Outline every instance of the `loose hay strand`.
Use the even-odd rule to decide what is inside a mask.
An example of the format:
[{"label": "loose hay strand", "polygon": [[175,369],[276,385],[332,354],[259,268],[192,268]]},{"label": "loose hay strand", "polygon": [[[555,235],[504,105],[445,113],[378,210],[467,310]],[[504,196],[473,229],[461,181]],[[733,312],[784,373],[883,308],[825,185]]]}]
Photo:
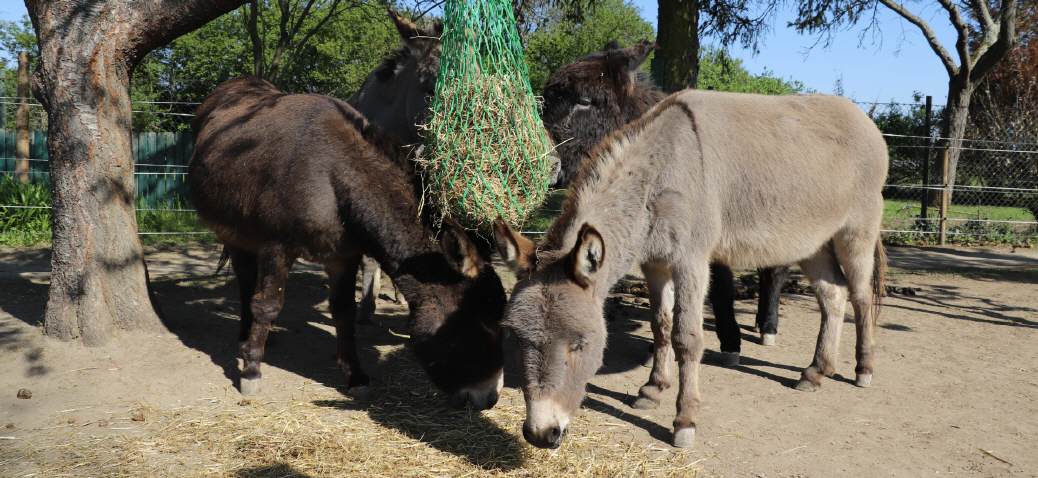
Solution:
[{"label": "loose hay strand", "polygon": [[[458,476],[694,476],[697,461],[691,452],[640,445],[636,440],[618,441],[610,429],[595,431],[594,422],[605,418],[587,409],[580,412],[570,427],[574,431],[559,450],[539,450],[524,444],[519,436],[525,410],[520,392],[507,388],[498,406],[483,413],[442,409],[429,405],[443,399],[430,390],[415,395],[401,388],[389,387],[372,391],[383,398],[365,405],[335,394],[313,395],[303,398],[240,406],[227,403],[170,411],[147,409],[149,427],[142,433],[113,434],[96,429],[51,437],[66,442],[65,447],[47,450],[30,446],[12,460],[34,464],[37,476],[217,476],[221,477]],[[44,437],[34,434],[33,443]]]}]

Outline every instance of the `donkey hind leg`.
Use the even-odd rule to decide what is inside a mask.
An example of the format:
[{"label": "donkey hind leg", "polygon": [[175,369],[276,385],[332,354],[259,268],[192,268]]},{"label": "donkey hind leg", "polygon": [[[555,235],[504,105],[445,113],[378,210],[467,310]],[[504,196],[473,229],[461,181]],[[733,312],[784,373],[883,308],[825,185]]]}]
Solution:
[{"label": "donkey hind leg", "polygon": [[810,366],[803,370],[801,379],[795,388],[802,391],[815,391],[820,387],[822,378],[834,375],[838,356],[838,350],[847,296],[846,280],[838,264],[831,245],[827,244],[812,256],[799,264],[801,268],[811,281],[821,310],[821,324],[813,360]]},{"label": "donkey hind leg", "polygon": [[789,276],[789,268],[785,266],[771,268],[758,269],[760,291],[756,319],[757,330],[761,335],[761,344],[767,346],[775,345],[778,325],[778,311],[781,291]]},{"label": "donkey hind leg", "polygon": [[284,291],[289,270],[294,260],[281,246],[272,246],[263,249],[257,254],[256,287],[251,299],[250,308],[253,318],[247,338],[239,347],[244,362],[241,378],[241,391],[244,396],[259,393],[261,376],[260,367],[265,351],[265,344],[273,322],[281,310],[284,302]]},{"label": "donkey hind leg", "polygon": [[867,387],[871,384],[873,372],[873,336],[876,317],[873,315],[877,312],[873,307],[873,301],[878,299],[874,294],[871,285],[872,276],[877,265],[875,256],[878,238],[876,233],[868,234],[857,234],[839,233],[834,239],[836,256],[846,276],[852,305],[854,310],[857,336],[856,347],[856,386]]},{"label": "donkey hind leg", "polygon": [[355,392],[364,392],[358,387],[366,387],[369,383],[369,378],[363,371],[357,354],[355,338],[355,321],[360,320],[357,309],[354,291],[355,281],[358,267],[361,261],[361,256],[357,255],[344,258],[340,261],[332,262],[325,265],[325,269],[329,277],[330,289],[330,295],[329,302],[336,328],[337,348],[337,362],[344,375],[346,387]]},{"label": "donkey hind leg", "polygon": [[230,256],[232,268],[238,281],[240,296],[240,324],[239,343],[243,344],[248,338],[253,321],[253,316],[251,308],[252,297],[255,292],[257,259],[255,254],[241,249],[225,246]]},{"label": "donkey hind leg", "polygon": [[631,406],[637,409],[652,409],[659,406],[662,392],[671,386],[672,372],[671,368],[674,357],[671,341],[672,325],[674,305],[674,287],[669,268],[658,265],[644,265],[643,270],[650,293],[651,323],[654,341],[653,364],[648,382],[640,388],[638,397]]},{"label": "donkey hind leg", "polygon": [[379,264],[372,258],[365,256],[363,257],[361,302],[356,314],[357,321],[361,323],[373,323],[373,318],[376,307],[376,300],[381,288],[381,272]]},{"label": "donkey hind leg", "polygon": [[711,264],[710,269],[711,276],[708,295],[715,318],[716,334],[720,342],[720,362],[722,366],[730,367],[739,365],[739,361],[741,345],[741,332],[735,318],[734,303],[735,292],[734,285],[734,274],[729,267],[719,264]]},{"label": "donkey hind leg", "polygon": [[707,261],[703,259],[674,266],[672,272],[675,291],[674,327],[672,336],[673,344],[679,366],[679,390],[677,404],[677,415],[674,421],[674,447],[690,447],[694,441],[696,426],[695,421],[700,409],[701,399],[699,388],[699,369],[704,350],[703,331],[703,304],[709,283],[709,267]]}]

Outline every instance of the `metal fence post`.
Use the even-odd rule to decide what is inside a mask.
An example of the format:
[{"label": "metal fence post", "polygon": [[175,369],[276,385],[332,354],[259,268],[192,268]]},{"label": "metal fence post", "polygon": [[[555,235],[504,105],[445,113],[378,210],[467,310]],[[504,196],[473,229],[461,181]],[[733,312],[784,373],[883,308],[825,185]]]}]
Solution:
[{"label": "metal fence post", "polygon": [[29,108],[28,99],[30,95],[29,78],[29,61],[28,52],[23,51],[18,53],[17,91],[18,99],[18,108],[16,114],[16,129],[17,133],[16,146],[16,164],[15,169],[17,178],[23,183],[28,183],[30,179],[29,174],[30,169],[29,162]]},{"label": "metal fence post", "polygon": [[946,245],[947,235],[947,225],[948,209],[950,205],[949,201],[951,194],[951,185],[949,182],[950,175],[949,170],[950,157],[947,145],[942,152],[942,188],[940,196],[939,209],[939,245]]},{"label": "metal fence post", "polygon": [[929,177],[929,165],[932,152],[932,132],[931,128],[932,108],[932,96],[926,96],[924,126],[925,129],[922,135],[926,137],[926,147],[922,149],[923,157],[921,163],[922,170],[921,175],[923,188],[920,203],[920,211],[921,225],[925,228],[927,225],[928,207],[931,202],[931,192],[928,188],[930,184]]}]

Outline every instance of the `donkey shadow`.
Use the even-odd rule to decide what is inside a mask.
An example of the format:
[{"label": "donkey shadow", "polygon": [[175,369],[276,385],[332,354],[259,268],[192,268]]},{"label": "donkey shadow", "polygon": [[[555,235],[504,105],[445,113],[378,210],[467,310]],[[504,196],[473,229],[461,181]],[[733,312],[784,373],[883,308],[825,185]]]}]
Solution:
[{"label": "donkey shadow", "polygon": [[[195,275],[189,278],[152,279],[152,286],[161,307],[164,325],[187,346],[207,354],[213,363],[221,368],[228,380],[239,386],[238,341],[240,320],[237,282],[226,277]],[[336,365],[336,343],[332,320],[320,312],[327,309],[327,289],[323,274],[309,268],[296,266],[290,277],[287,288],[285,305],[269,336],[263,366],[274,366],[312,380],[325,386],[339,388],[344,386],[341,373]],[[401,344],[403,339],[390,333],[391,328],[400,329],[399,320],[386,320],[375,326],[358,326],[358,353],[365,364],[377,363],[378,353],[374,346]]]},{"label": "donkey shadow", "polygon": [[323,407],[347,410],[364,410],[375,423],[400,431],[413,439],[427,444],[447,453],[462,457],[485,471],[507,471],[521,467],[523,463],[522,447],[516,435],[504,429],[478,411],[453,409],[447,406],[445,398],[428,382],[416,361],[406,349],[396,349],[383,356],[379,364],[379,371],[386,379],[373,384],[368,398],[364,400],[336,399],[332,400],[314,400],[314,404]]},{"label": "donkey shadow", "polygon": [[[399,346],[405,343],[401,333],[407,330],[407,314],[378,313],[373,324],[358,324],[357,329],[358,355],[373,381],[366,398],[348,398],[314,401],[316,405],[332,408],[364,411],[375,422],[446,452],[466,458],[474,465],[487,469],[513,469],[522,465],[521,447],[516,437],[479,413],[448,408],[444,397],[434,389],[408,350],[402,347],[382,355],[375,346]],[[327,311],[325,276],[315,268],[299,267],[298,263],[289,279],[284,307],[268,339],[263,367],[276,367],[344,392],[345,383],[336,363],[336,342],[332,320],[323,313]],[[238,385],[239,367],[237,338],[239,329],[237,282],[223,277],[195,278],[153,280],[153,287],[163,308],[165,325],[187,346],[207,354],[230,381]],[[477,444],[458,437],[480,436]]]}]

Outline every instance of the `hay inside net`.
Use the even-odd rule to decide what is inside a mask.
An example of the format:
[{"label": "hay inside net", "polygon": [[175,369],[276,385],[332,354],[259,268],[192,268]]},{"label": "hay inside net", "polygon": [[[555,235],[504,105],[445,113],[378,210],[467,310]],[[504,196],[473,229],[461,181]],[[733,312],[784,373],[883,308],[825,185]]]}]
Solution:
[{"label": "hay inside net", "polygon": [[426,201],[434,205],[439,216],[453,218],[468,228],[485,229],[499,216],[515,227],[520,227],[528,215],[544,201],[551,178],[550,144],[538,114],[538,108],[529,83],[527,70],[513,17],[511,4],[500,0],[450,0],[446,6],[440,70],[429,122],[425,127],[428,147],[424,156],[418,159],[425,182]]}]

